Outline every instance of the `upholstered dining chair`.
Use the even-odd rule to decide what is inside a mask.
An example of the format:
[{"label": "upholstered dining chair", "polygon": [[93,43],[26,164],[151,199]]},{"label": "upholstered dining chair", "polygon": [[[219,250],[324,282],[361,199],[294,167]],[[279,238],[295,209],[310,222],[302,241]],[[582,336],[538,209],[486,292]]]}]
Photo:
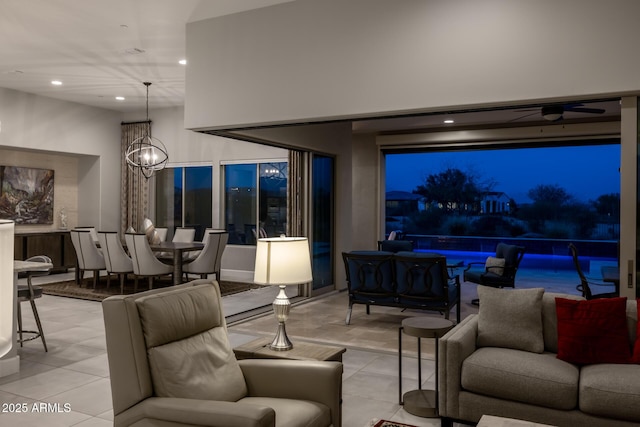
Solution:
[{"label": "upholstered dining chair", "polygon": [[135,276],[134,287],[134,292],[137,292],[138,281],[139,277],[146,277],[148,280],[149,289],[153,289],[153,281],[155,277],[172,274],[173,272],[173,266],[164,263],[157,259],[150,247],[146,234],[142,233],[125,233],[125,241],[133,263],[133,272]]},{"label": "upholstered dining chair", "polygon": [[176,227],[172,240],[174,242],[193,242],[195,238],[195,228]]},{"label": "upholstered dining chair", "polygon": [[78,227],[74,227],[74,229],[79,230],[88,230],[90,233],[93,240],[95,244],[99,244],[99,241],[96,228],[92,226],[76,226]]},{"label": "upholstered dining chair", "polygon": [[228,232],[220,232],[210,231],[205,233],[203,238],[204,248],[194,260],[184,265],[183,270],[188,280],[188,274],[198,274],[202,279],[206,279],[208,274],[215,274],[218,281],[220,280],[221,258],[227,244],[229,236]]},{"label": "upholstered dining chair", "polygon": [[218,285],[215,281],[197,280],[186,284],[129,295],[112,296],[102,301],[115,427],[132,426],[163,426],[274,427],[337,427],[341,426],[342,363],[335,361],[268,359],[253,359],[237,360],[230,344]]},{"label": "upholstered dining chair", "polygon": [[105,261],[107,273],[107,287],[109,287],[111,274],[115,274],[118,276],[120,285],[120,292],[124,294],[124,285],[127,274],[133,273],[133,263],[131,258],[123,248],[119,233],[115,231],[99,231],[98,237]]},{"label": "upholstered dining chair", "polygon": [[93,288],[95,289],[99,279],[100,271],[106,270],[106,265],[104,257],[102,253],[98,248],[89,229],[74,229],[70,231],[72,243],[76,252],[79,272],[79,284],[82,285],[85,271],[92,271],[93,275]]},{"label": "upholstered dining chair", "polygon": [[[38,270],[35,269],[22,273],[27,279],[27,285],[18,284],[17,289],[17,304],[16,308],[17,314],[19,341],[21,347],[23,346],[23,342],[41,338],[45,351],[48,352],[47,346],[41,322],[36,305],[35,300],[42,297],[43,292],[42,287],[33,285],[32,281],[32,277],[45,276],[49,274],[51,267],[44,267]],[[38,331],[24,330],[22,318],[21,303],[28,301],[30,303]],[[52,264],[52,260],[48,256],[42,255],[27,258],[26,261]],[[30,334],[30,338],[24,338],[24,333]]]},{"label": "upholstered dining chair", "polygon": [[166,241],[168,232],[168,228],[164,227],[156,227],[155,230],[158,234],[158,236],[161,242],[162,242]]}]

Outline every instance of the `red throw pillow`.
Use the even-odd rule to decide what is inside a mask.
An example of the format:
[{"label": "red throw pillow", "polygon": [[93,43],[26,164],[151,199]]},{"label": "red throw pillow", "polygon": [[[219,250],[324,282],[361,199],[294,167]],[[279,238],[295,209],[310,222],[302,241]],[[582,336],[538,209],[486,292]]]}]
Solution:
[{"label": "red throw pillow", "polygon": [[[636,336],[631,363],[633,363],[640,364],[640,318],[636,327]],[[638,311],[640,314],[640,300],[636,300]]]},{"label": "red throw pillow", "polygon": [[578,364],[615,363],[629,363],[631,358],[631,350],[626,319],[626,297],[618,297],[585,301],[556,298],[556,309],[558,325],[558,350],[557,357],[568,362]]}]

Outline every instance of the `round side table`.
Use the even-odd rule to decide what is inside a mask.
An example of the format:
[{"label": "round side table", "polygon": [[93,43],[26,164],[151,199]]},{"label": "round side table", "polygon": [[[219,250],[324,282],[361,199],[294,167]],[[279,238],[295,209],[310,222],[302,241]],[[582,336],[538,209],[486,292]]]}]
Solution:
[{"label": "round side table", "polygon": [[[438,339],[447,333],[454,325],[452,321],[441,318],[434,318],[433,317],[415,317],[404,319],[398,333],[399,383],[399,402],[407,412],[420,417],[438,417],[438,411]],[[409,391],[402,395],[402,332],[410,336],[417,337],[418,341],[418,389]],[[422,390],[422,383],[421,359],[421,338],[435,338],[435,390]]]}]

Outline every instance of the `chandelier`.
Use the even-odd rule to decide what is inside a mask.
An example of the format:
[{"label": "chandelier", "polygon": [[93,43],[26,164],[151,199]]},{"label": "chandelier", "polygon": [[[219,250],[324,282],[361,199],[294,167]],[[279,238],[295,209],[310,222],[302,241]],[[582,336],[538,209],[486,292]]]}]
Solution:
[{"label": "chandelier", "polygon": [[160,140],[151,136],[150,133],[149,108],[149,90],[150,82],[144,82],[146,89],[146,107],[147,121],[149,124],[145,130],[145,135],[136,139],[128,145],[125,155],[126,161],[130,169],[134,171],[138,168],[146,179],[150,178],[155,172],[164,169],[168,160],[168,156],[166,148]]}]

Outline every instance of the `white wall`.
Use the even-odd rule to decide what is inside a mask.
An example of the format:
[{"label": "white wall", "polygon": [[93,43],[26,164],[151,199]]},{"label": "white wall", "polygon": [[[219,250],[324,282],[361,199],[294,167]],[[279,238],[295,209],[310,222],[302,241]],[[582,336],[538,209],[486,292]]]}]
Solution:
[{"label": "white wall", "polygon": [[[22,92],[0,88],[0,160],[1,164],[16,162],[18,166],[33,167],[51,167],[55,170],[54,211],[64,205],[69,215],[69,227],[94,224],[105,229],[119,229],[120,165],[120,113],[52,99]],[[54,229],[60,225],[56,222],[50,226],[30,226],[16,227],[17,231]],[[64,168],[78,168],[72,172]],[[78,184],[72,189],[67,186]],[[56,199],[56,193],[62,197]]]},{"label": "white wall", "polygon": [[637,42],[640,38],[640,3],[636,0],[538,0],[534,1],[478,0],[299,0],[293,2],[187,24],[186,127],[191,128],[231,128],[248,125],[287,123],[408,112],[458,109],[467,106],[492,106],[528,100],[569,99],[640,91],[640,57],[637,53]]}]

